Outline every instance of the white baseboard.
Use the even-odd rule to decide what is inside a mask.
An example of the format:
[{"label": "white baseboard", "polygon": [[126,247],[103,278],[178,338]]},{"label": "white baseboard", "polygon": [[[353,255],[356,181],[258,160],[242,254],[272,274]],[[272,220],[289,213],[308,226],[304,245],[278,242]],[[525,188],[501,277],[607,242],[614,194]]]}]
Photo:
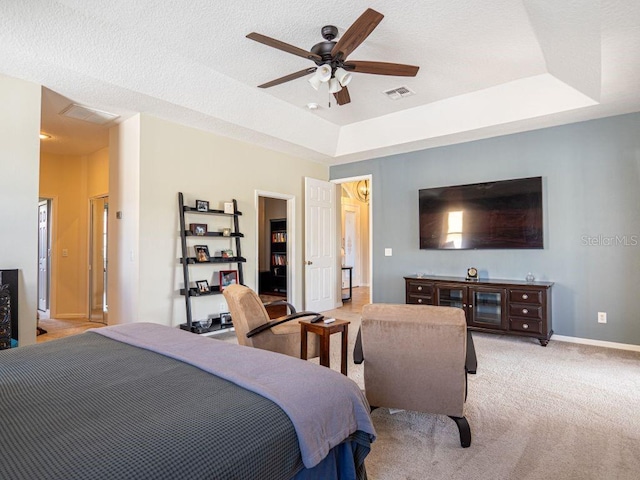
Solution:
[{"label": "white baseboard", "polygon": [[595,340],[591,339],[587,339],[576,337],[565,336],[553,334],[551,339],[561,341],[572,343],[583,344],[602,347],[633,351],[640,352],[640,345],[626,344],[614,342]]}]

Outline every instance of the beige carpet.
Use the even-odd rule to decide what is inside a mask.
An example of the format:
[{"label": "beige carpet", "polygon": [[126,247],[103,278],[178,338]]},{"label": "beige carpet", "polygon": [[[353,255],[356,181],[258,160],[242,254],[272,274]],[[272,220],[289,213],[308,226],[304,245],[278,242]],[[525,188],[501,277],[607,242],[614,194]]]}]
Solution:
[{"label": "beige carpet", "polygon": [[[445,416],[403,412],[391,415],[387,409],[377,409],[372,415],[378,436],[366,461],[369,480],[424,479],[482,480],[575,479],[640,479],[640,353],[551,341],[545,349],[537,341],[487,334],[473,333],[478,359],[478,374],[469,376],[469,393],[466,410],[472,431],[472,446],[467,449],[461,449],[456,424]],[[352,352],[360,316],[335,310],[326,313],[351,321],[349,333],[350,343],[349,376],[363,388],[362,365],[353,365]],[[337,335],[332,341],[332,368],[339,371],[339,343]],[[234,336],[227,336],[226,341],[235,341]]]}]

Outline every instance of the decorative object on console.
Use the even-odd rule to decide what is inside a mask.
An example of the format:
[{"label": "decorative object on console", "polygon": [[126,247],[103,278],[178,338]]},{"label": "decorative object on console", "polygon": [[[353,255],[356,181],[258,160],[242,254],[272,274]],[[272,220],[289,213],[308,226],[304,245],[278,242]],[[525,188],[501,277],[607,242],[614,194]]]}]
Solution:
[{"label": "decorative object on console", "polygon": [[207,233],[208,227],[207,229],[207,224],[194,223],[190,223],[190,230],[193,235],[199,236],[203,236]]},{"label": "decorative object on console", "polygon": [[478,280],[478,272],[476,268],[475,267],[471,267],[467,269],[467,274],[466,279],[470,281]]},{"label": "decorative object on console", "polygon": [[533,283],[535,280],[535,276],[530,272],[529,271],[525,278],[526,282],[529,283]]},{"label": "decorative object on console", "polygon": [[196,209],[197,211],[206,212],[209,210],[209,203],[208,201],[200,200],[196,200]]}]

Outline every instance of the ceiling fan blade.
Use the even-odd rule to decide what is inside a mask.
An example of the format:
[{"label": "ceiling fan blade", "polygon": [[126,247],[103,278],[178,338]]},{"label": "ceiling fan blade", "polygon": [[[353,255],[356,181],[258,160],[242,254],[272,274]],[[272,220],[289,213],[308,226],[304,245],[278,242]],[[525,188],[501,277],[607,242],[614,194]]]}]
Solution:
[{"label": "ceiling fan blade", "polygon": [[316,60],[321,61],[322,59],[320,56],[313,53],[278,40],[257,33],[253,32],[245,36],[255,41],[266,45],[298,56],[316,61]]},{"label": "ceiling fan blade", "polygon": [[316,67],[309,67],[309,68],[287,75],[266,83],[258,86],[258,88],[267,88],[287,82],[304,76],[315,72]]},{"label": "ceiling fan blade", "polygon": [[343,60],[360,45],[370,34],[377,26],[384,17],[381,13],[369,8],[351,25],[332,49],[331,54],[334,58],[340,53]]},{"label": "ceiling fan blade", "polygon": [[339,106],[340,105],[344,105],[350,103],[351,99],[347,88],[343,87],[339,92],[333,94]]},{"label": "ceiling fan blade", "polygon": [[420,67],[411,65],[391,63],[370,61],[349,61],[344,64],[345,70],[360,73],[364,73],[381,75],[402,76],[407,76],[411,77],[416,76]]}]

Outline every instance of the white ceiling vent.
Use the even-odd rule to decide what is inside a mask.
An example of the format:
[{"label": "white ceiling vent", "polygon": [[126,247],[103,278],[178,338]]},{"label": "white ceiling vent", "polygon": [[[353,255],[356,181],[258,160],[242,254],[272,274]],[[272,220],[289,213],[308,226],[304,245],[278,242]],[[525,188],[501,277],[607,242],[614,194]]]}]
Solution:
[{"label": "white ceiling vent", "polygon": [[404,97],[415,95],[415,92],[404,86],[403,86],[390,90],[384,91],[383,93],[393,100],[397,100]]},{"label": "white ceiling vent", "polygon": [[89,122],[100,125],[106,124],[118,118],[120,116],[111,113],[93,109],[75,104],[71,104],[59,113],[61,115],[66,117]]}]

